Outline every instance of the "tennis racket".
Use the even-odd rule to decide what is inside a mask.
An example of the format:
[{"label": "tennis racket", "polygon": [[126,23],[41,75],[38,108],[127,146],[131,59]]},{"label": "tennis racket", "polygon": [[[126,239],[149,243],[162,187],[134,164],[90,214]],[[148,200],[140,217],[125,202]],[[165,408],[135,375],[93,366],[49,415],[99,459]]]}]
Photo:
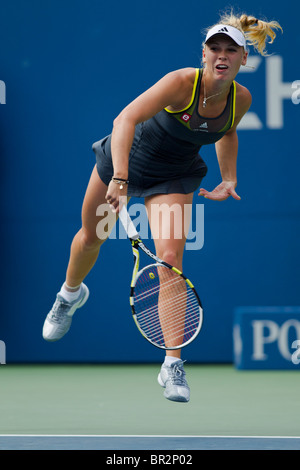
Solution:
[{"label": "tennis racket", "polygon": [[[191,343],[199,334],[203,320],[203,311],[200,299],[191,281],[185,277],[182,272],[160,259],[146,247],[139,235],[128,213],[125,204],[118,215],[131,243],[134,259],[134,263],[130,293],[130,304],[134,320],[141,334],[153,345],[164,350],[171,350],[180,349]],[[139,270],[140,258],[140,249],[156,263],[150,264]]]}]

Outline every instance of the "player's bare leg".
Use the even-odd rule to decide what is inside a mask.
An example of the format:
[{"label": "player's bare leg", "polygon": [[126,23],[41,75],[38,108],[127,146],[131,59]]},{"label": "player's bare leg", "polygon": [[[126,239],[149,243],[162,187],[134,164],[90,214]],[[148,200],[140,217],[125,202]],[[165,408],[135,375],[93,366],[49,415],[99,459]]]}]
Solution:
[{"label": "player's bare leg", "polygon": [[[98,175],[96,167],[94,167],[87,189],[84,200],[82,210],[82,227],[75,236],[71,245],[70,256],[66,276],[66,280],[62,286],[60,291],[52,308],[46,318],[43,329],[43,336],[46,341],[56,341],[60,339],[69,331],[74,313],[78,308],[82,307],[87,300],[89,295],[89,290],[83,281],[94,265],[98,257],[100,248],[103,243],[109,236],[109,231],[105,232],[103,229],[100,234],[97,227],[105,215],[101,216],[97,215],[97,210],[101,204],[105,204],[105,208],[110,215],[114,217],[105,198],[107,187],[101,180]],[[103,215],[105,211],[101,211]]]},{"label": "player's bare leg", "polygon": [[[190,222],[192,199],[193,201],[193,193],[189,194],[163,194],[151,196],[145,199],[145,204],[147,211],[151,230],[155,245],[157,256],[178,269],[182,271],[183,254]],[[164,395],[167,399],[174,401],[187,402],[190,398],[190,390],[185,378],[185,373],[181,356],[181,350],[170,350],[166,352],[166,356],[158,377],[158,381],[161,386],[165,388]]]}]

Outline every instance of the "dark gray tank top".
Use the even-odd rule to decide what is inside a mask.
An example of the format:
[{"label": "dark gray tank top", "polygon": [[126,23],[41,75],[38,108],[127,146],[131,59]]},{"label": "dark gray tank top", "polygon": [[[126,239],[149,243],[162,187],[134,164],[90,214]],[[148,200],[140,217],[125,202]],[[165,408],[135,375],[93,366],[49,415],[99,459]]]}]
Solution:
[{"label": "dark gray tank top", "polygon": [[210,118],[202,117],[198,112],[201,81],[203,73],[203,69],[196,69],[196,74],[191,101],[187,107],[181,110],[176,112],[164,109],[151,119],[164,130],[177,139],[200,146],[214,143],[222,138],[225,133],[234,125],[235,111],[236,87],[235,81],[231,86],[226,105],[222,113],[215,118]]}]

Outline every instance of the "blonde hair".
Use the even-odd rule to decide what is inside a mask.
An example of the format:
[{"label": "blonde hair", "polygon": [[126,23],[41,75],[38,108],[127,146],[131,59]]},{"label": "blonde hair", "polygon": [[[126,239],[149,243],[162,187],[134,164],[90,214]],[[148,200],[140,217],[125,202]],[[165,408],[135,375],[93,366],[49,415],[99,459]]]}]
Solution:
[{"label": "blonde hair", "polygon": [[[229,13],[225,13],[221,15],[219,23],[231,26],[236,28],[244,34],[248,44],[253,46],[262,56],[267,56],[266,43],[273,43],[276,36],[275,30],[279,28],[282,32],[282,28],[277,21],[267,21],[258,19],[253,16],[249,16],[246,14],[241,14],[240,16],[236,16],[232,11]],[[268,42],[268,37],[270,39]]]}]

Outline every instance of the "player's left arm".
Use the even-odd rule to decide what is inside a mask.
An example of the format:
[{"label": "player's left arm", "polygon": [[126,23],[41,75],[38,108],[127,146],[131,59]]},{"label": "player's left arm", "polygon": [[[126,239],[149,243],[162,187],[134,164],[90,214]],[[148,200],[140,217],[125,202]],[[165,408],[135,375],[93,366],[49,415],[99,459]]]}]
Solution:
[{"label": "player's left arm", "polygon": [[216,142],[215,147],[221,175],[222,181],[214,190],[210,192],[201,187],[199,194],[209,199],[222,201],[231,196],[235,199],[239,200],[240,198],[236,192],[237,180],[236,168],[238,151],[238,145],[237,126],[250,107],[252,100],[250,92],[244,87],[238,84],[237,83],[236,104],[236,108],[234,124],[220,140]]}]

